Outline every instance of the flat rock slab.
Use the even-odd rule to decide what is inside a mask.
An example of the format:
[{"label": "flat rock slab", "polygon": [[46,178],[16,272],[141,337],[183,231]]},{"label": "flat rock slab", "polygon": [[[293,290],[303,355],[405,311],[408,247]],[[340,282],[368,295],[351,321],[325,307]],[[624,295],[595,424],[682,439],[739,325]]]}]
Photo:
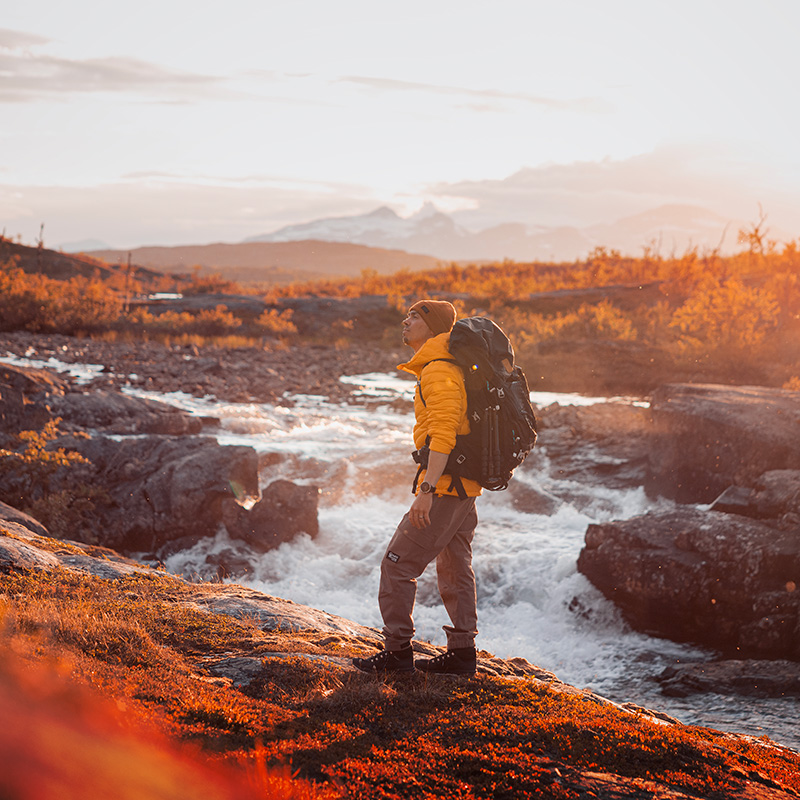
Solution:
[{"label": "flat rock slab", "polygon": [[634,629],[679,641],[690,641],[742,657],[800,659],[800,540],[794,531],[782,531],[748,518],[686,507],[667,513],[651,513],[627,520],[589,525],[577,568],[618,607]]},{"label": "flat rock slab", "polygon": [[800,392],[763,387],[680,384],[668,384],[653,392],[651,403],[653,429],[645,487],[651,496],[664,496],[688,503],[710,503],[731,485],[752,487],[760,475],[771,470],[800,470]]},{"label": "flat rock slab", "polygon": [[676,664],[664,670],[658,678],[664,695],[682,697],[697,693],[736,694],[761,698],[800,697],[800,663],[783,660],[766,661],[762,660],[725,660],[713,662]]}]

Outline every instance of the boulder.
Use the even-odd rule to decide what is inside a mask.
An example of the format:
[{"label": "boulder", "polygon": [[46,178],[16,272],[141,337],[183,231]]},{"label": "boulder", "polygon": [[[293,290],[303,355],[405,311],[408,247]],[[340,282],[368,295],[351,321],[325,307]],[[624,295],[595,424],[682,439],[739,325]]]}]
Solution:
[{"label": "boulder", "polygon": [[623,521],[589,525],[577,567],[617,607],[635,630],[680,641],[690,641],[741,657],[800,660],[800,542],[795,531],[782,531],[755,520],[688,507],[667,513],[651,513]]},{"label": "boulder", "polygon": [[529,462],[533,464],[542,455],[552,462],[559,477],[621,489],[641,486],[644,480],[649,441],[652,426],[648,409],[625,402],[610,402],[587,406],[572,406],[550,405],[538,411],[540,430],[537,446]]},{"label": "boulder", "polygon": [[711,510],[738,514],[756,519],[771,520],[775,526],[785,530],[800,530],[800,470],[772,470],[760,476],[753,487],[733,486],[724,491],[711,506]]},{"label": "boulder", "polygon": [[40,536],[49,536],[49,533],[45,526],[29,515],[0,501],[0,520],[18,524],[26,528],[32,532]]},{"label": "boulder", "polygon": [[180,538],[193,543],[203,537],[216,535],[222,519],[222,500],[229,498],[244,502],[258,496],[257,455],[253,448],[246,446],[223,446],[211,437],[171,437],[149,436],[118,441],[105,436],[96,436],[90,439],[62,439],[58,444],[80,452],[92,465],[81,468],[83,475],[73,475],[69,481],[82,479],[105,489],[110,499],[107,504],[98,504],[91,539],[122,552],[157,552],[169,542]]},{"label": "boulder", "polygon": [[711,503],[730,485],[752,487],[762,473],[774,470],[800,470],[800,392],[752,386],[735,386],[671,384],[659,388],[652,396],[651,408],[653,427],[645,487],[650,496],[663,496],[687,503]]},{"label": "boulder", "polygon": [[226,498],[222,506],[222,517],[225,527],[232,538],[244,540],[256,551],[266,552],[293,538],[300,533],[306,533],[314,538],[318,533],[318,508],[319,490],[317,486],[298,485],[286,480],[275,480],[264,489],[261,499],[249,510],[231,498]]},{"label": "boulder", "polygon": [[52,406],[54,412],[64,420],[64,427],[99,430],[114,434],[155,434],[175,436],[200,432],[203,424],[202,419],[167,404],[144,398],[138,398],[115,391],[97,390],[89,392],[70,392],[54,399]]},{"label": "boulder", "polygon": [[783,660],[766,661],[762,660],[723,660],[704,663],[680,663],[666,668],[657,678],[663,694],[675,697],[683,697],[698,693],[735,694],[761,698],[800,697],[800,663]]},{"label": "boulder", "polygon": [[514,481],[509,484],[508,491],[513,507],[521,512],[548,516],[554,515],[563,504],[561,500],[545,490],[533,487],[519,481]]},{"label": "boulder", "polygon": [[23,430],[39,430],[51,419],[56,416],[51,407],[55,400],[64,395],[67,385],[63,380],[44,370],[32,369],[4,364],[0,364],[0,433],[16,434]]},{"label": "boulder", "polygon": [[7,572],[21,570],[52,570],[60,565],[58,557],[53,553],[36,545],[37,536],[32,533],[27,527],[13,521],[0,520],[0,574]]}]

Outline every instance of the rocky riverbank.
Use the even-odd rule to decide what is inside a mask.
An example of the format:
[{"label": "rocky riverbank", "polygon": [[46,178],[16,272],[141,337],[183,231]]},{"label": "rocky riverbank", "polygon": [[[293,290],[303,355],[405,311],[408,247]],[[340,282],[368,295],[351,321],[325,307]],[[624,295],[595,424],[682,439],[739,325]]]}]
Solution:
[{"label": "rocky riverbank", "polygon": [[127,386],[164,393],[179,391],[199,397],[212,396],[221,401],[242,402],[283,402],[285,393],[321,395],[337,400],[347,398],[352,390],[338,380],[343,375],[394,370],[397,364],[407,359],[407,353],[400,348],[392,349],[370,346],[367,341],[343,346],[316,344],[275,349],[198,347],[191,345],[166,345],[155,341],[109,342],[87,338],[14,332],[0,334],[0,353],[44,361],[52,360],[69,364],[98,364],[103,368],[87,386],[94,389],[117,389]]}]

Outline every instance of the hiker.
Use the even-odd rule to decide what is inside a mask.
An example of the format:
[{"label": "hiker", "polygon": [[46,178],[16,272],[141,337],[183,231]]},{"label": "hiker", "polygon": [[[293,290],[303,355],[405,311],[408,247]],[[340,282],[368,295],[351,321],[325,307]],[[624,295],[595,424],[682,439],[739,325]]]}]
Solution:
[{"label": "hiker", "polygon": [[383,620],[384,649],[371,658],[355,658],[352,663],[360,670],[373,673],[405,673],[414,671],[415,665],[411,643],[415,631],[412,616],[416,593],[416,580],[432,561],[436,560],[439,592],[452,624],[444,626],[447,637],[447,651],[438,657],[416,661],[416,669],[431,673],[470,675],[476,671],[476,653],[474,642],[477,631],[476,593],[471,544],[477,523],[475,499],[482,491],[480,484],[468,478],[459,480],[460,497],[450,476],[444,473],[449,455],[456,443],[456,435],[468,433],[467,400],[462,369],[451,360],[448,344],[457,313],[453,305],[447,301],[422,300],[411,306],[403,322],[403,342],[415,351],[411,359],[398,367],[416,376],[414,443],[418,451],[427,444],[430,449],[426,470],[420,472],[415,483],[415,498],[390,541],[381,564],[379,604]]}]

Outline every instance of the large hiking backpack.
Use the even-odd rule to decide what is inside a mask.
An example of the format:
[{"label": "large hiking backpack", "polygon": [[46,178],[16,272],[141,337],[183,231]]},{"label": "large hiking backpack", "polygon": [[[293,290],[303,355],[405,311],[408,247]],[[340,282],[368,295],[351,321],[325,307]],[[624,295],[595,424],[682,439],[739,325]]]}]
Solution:
[{"label": "large hiking backpack", "polygon": [[[452,358],[447,360],[460,366],[464,374],[470,433],[457,436],[457,442],[449,457],[445,473],[453,478],[453,487],[461,497],[466,497],[461,478],[470,478],[491,492],[506,489],[514,471],[533,449],[537,436],[537,422],[531,402],[527,380],[521,368],[515,364],[513,347],[502,329],[489,319],[482,317],[469,317],[457,321],[451,331],[449,348]],[[429,449],[427,445],[413,454],[415,460],[420,466],[414,485],[414,492],[421,471],[427,464]]]}]

